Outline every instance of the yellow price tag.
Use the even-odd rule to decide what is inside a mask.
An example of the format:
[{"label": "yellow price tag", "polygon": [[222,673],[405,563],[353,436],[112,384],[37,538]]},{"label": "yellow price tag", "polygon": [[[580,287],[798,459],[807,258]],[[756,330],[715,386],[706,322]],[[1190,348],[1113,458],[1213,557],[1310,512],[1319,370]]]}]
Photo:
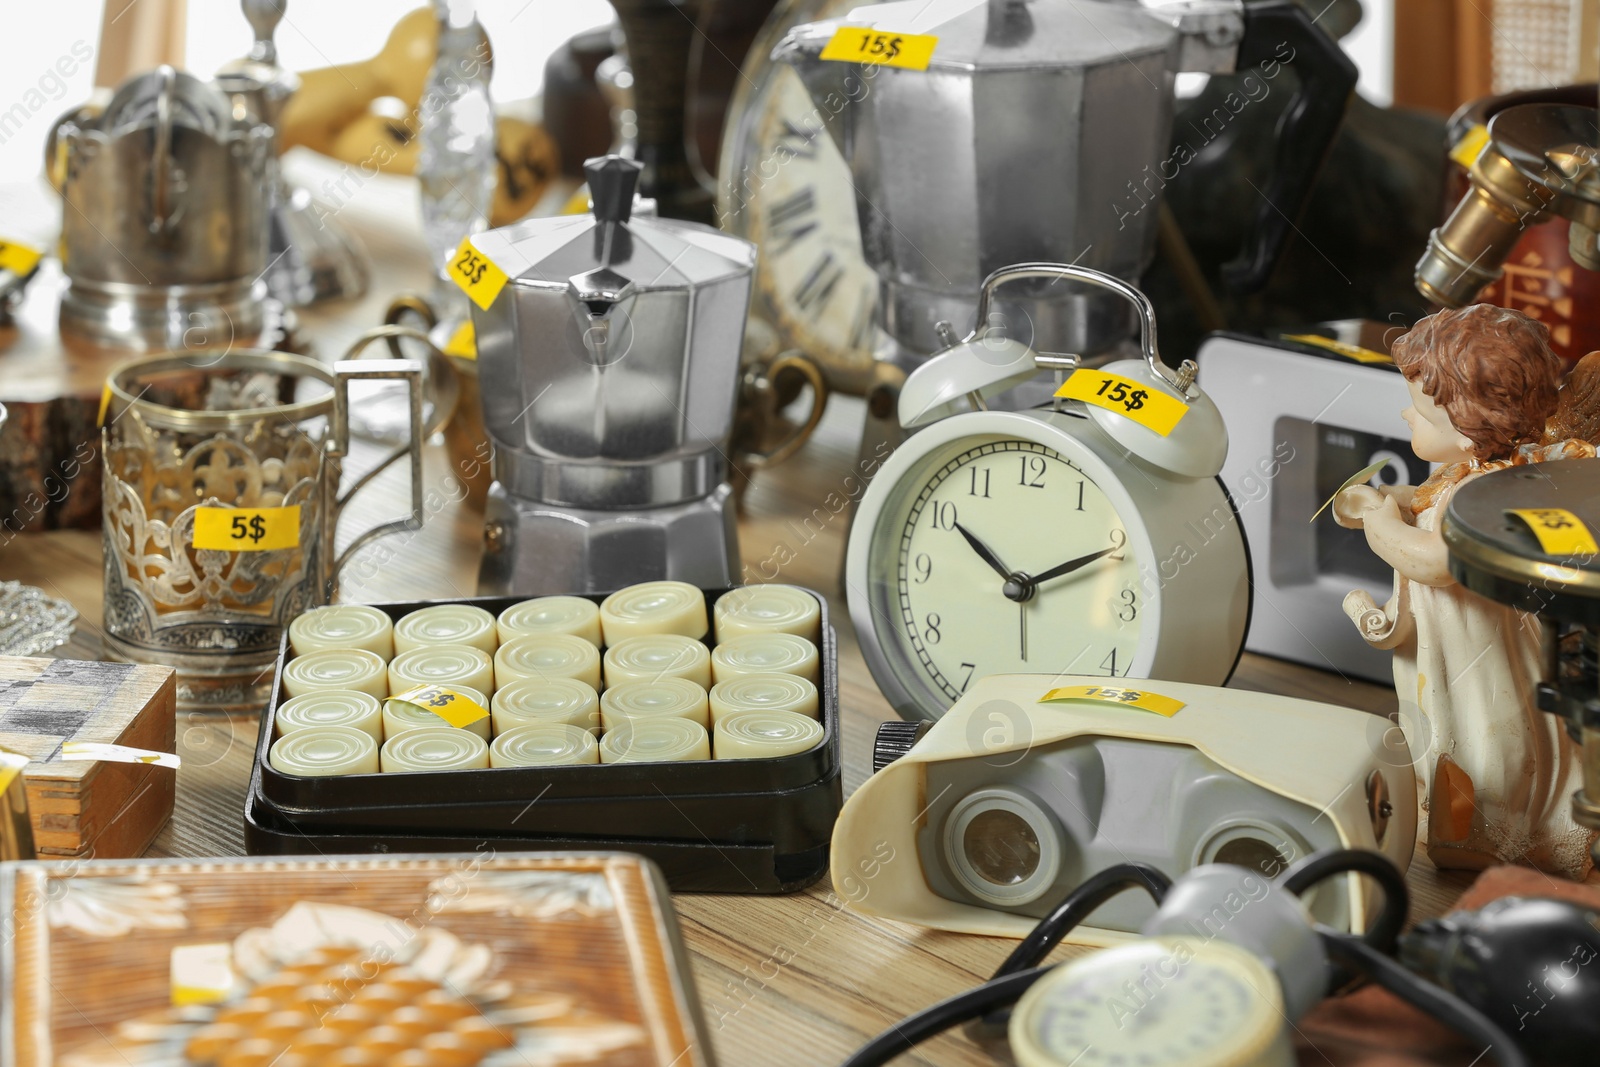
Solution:
[{"label": "yellow price tag", "polygon": [[230,551],[270,551],[294,548],[299,545],[300,523],[300,505],[259,508],[199,507],[195,512],[192,544],[195,549]]},{"label": "yellow price tag", "polygon": [[1359,362],[1367,364],[1393,364],[1393,359],[1389,355],[1359,346],[1314,334],[1298,334],[1296,335],[1284,335],[1284,340],[1320,347]]},{"label": "yellow price tag", "polygon": [[837,30],[819,55],[825,60],[883,65],[921,71],[926,70],[939,40],[936,36],[883,31],[868,27],[844,26]]},{"label": "yellow price tag", "polygon": [[481,310],[487,310],[509,280],[508,275],[474,247],[469,236],[464,238],[451,257],[448,268],[449,276]]},{"label": "yellow price tag", "polygon": [[427,684],[390,698],[412,705],[437,716],[452,727],[463,728],[488,716],[489,712],[465,695],[445,687]]},{"label": "yellow price tag", "polygon": [[0,239],[0,268],[20,276],[27,275],[36,267],[43,254],[41,250],[17,242]]},{"label": "yellow price tag", "polygon": [[97,420],[97,426],[104,426],[106,418],[112,398],[112,388],[109,379],[105,383],[99,405]]},{"label": "yellow price tag", "polygon": [[1486,125],[1476,124],[1449,153],[1450,158],[1464,168],[1470,169],[1489,144],[1489,132]]},{"label": "yellow price tag", "polygon": [[1156,693],[1128,688],[1092,685],[1082,685],[1052,689],[1040,698],[1040,703],[1084,701],[1116,705],[1150,712],[1170,718],[1185,706],[1184,702]]},{"label": "yellow price tag", "polygon": [[232,944],[228,942],[175,946],[171,951],[169,972],[171,1003],[177,1007],[215,1004],[228,999],[233,993],[236,981],[232,960]]},{"label": "yellow price tag", "polygon": [[62,743],[59,759],[63,761],[96,761],[156,765],[175,769],[181,766],[181,758],[176,754],[135,748],[108,743],[73,741]]},{"label": "yellow price tag", "polygon": [[1128,378],[1101,370],[1081,369],[1072,373],[1054,395],[1059,398],[1080,400],[1124,416],[1162,436],[1168,436],[1189,410],[1188,404]]},{"label": "yellow price tag", "polygon": [[463,323],[452,335],[442,350],[447,355],[469,360],[475,360],[477,356],[474,325],[470,319]]},{"label": "yellow price tag", "polygon": [[23,773],[30,761],[26,755],[12,751],[8,749],[0,748],[0,794],[4,794],[16,780],[19,775]]},{"label": "yellow price tag", "polygon": [[1546,554],[1560,556],[1593,555],[1600,553],[1600,547],[1584,522],[1570,510],[1555,508],[1530,508],[1526,509],[1507,509],[1506,513],[1523,521],[1534,534]]}]

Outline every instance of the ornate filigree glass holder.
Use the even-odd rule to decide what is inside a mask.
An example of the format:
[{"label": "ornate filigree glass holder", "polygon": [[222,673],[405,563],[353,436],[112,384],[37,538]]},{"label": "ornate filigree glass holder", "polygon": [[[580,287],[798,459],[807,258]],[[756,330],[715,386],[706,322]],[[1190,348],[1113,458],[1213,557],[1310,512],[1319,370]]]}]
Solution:
[{"label": "ornate filigree glass holder", "polygon": [[[258,709],[267,701],[282,630],[302,610],[331,600],[340,568],[352,554],[377,536],[419,528],[422,520],[421,452],[421,364],[411,360],[344,360],[332,366],[287,353],[250,350],[208,358],[166,355],[125,362],[111,374],[104,431],[105,640],[110,657],[169,666],[178,671],[178,705],[183,710],[245,711]],[[411,437],[340,495],[341,464],[348,451],[348,382],[376,377],[407,380],[411,399]],[[334,548],[338,515],[351,496],[391,462],[410,454],[412,514],[365,531],[336,558]],[[274,513],[284,547],[258,549],[244,536],[240,550],[195,547],[197,514],[214,509],[244,509],[232,523],[246,530],[259,509],[299,507],[297,525],[291,512]]]}]

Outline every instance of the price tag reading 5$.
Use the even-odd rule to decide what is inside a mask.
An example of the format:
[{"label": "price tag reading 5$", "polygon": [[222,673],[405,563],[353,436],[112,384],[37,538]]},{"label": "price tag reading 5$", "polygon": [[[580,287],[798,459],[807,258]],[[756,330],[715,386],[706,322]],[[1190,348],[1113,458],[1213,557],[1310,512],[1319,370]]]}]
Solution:
[{"label": "price tag reading 5$", "polygon": [[470,236],[464,238],[451,257],[448,267],[449,276],[481,310],[488,310],[509,279],[507,274],[474,247]]},{"label": "price tag reading 5$", "polygon": [[890,66],[922,71],[927,69],[938,40],[937,36],[887,32],[868,27],[844,26],[837,30],[819,55],[822,60],[863,63]]},{"label": "price tag reading 5$", "polygon": [[1052,689],[1040,698],[1040,703],[1083,701],[1113,704],[1150,712],[1170,718],[1185,706],[1184,702],[1154,692],[1117,687],[1086,685]]},{"label": "price tag reading 5$", "polygon": [[429,685],[415,688],[391,698],[414,706],[432,713],[454,728],[463,728],[488,716],[489,712],[465,695],[445,687]]},{"label": "price tag reading 5$", "polygon": [[1557,556],[1594,555],[1600,552],[1600,548],[1591,532],[1580,518],[1569,510],[1554,508],[1533,508],[1529,509],[1508,509],[1506,513],[1523,521],[1534,534],[1544,552]]},{"label": "price tag reading 5$", "polygon": [[300,520],[300,505],[260,508],[202,507],[196,509],[192,542],[194,548],[204,550],[237,551],[269,551],[296,548],[299,544]]},{"label": "price tag reading 5$", "polygon": [[1072,373],[1054,395],[1059,398],[1079,400],[1124,416],[1164,437],[1169,435],[1189,409],[1189,405],[1134,380],[1101,370],[1081,369]]}]

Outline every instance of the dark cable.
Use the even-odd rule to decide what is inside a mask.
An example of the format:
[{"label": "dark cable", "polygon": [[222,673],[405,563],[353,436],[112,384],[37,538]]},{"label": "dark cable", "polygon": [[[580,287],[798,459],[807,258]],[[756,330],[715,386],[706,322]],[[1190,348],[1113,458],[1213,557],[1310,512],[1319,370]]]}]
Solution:
[{"label": "dark cable", "polygon": [[1318,932],[1332,961],[1364,975],[1401,999],[1449,1026],[1476,1042],[1486,1044],[1500,1067],[1528,1067],[1530,1062],[1508,1034],[1481,1012],[1457,996],[1416,976],[1360,938],[1336,932],[1326,928],[1319,928]]},{"label": "dark cable", "polygon": [[962,1022],[978,1017],[993,1009],[1013,1002],[1053,967],[1041,967],[1021,971],[998,978],[940,1002],[929,1008],[907,1017],[876,1036],[844,1062],[842,1067],[879,1067],[920,1043]]},{"label": "dark cable", "polygon": [[1159,906],[1172,885],[1170,878],[1152,866],[1139,863],[1124,863],[1097,872],[1073,889],[1055,909],[1039,922],[993,974],[994,979],[1037,966],[1065,935],[1078,925],[1107,900],[1128,888],[1143,888]]},{"label": "dark cable", "polygon": [[1371,947],[1386,955],[1393,955],[1409,908],[1409,890],[1400,871],[1388,858],[1377,852],[1353,849],[1339,849],[1317,852],[1293,864],[1278,881],[1280,887],[1300,896],[1315,885],[1336,874],[1355,872],[1370,875],[1383,889],[1383,904],[1376,919],[1360,937]]}]

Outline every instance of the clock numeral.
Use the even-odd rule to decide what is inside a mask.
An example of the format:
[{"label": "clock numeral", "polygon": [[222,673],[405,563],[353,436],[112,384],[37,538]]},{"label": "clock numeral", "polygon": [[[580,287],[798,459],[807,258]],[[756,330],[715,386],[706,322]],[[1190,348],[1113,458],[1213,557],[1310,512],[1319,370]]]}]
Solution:
[{"label": "clock numeral", "polygon": [[[990,498],[990,471],[987,467],[981,469],[974,467],[969,469],[969,496]],[[981,492],[979,491],[981,482]]]},{"label": "clock numeral", "polygon": [[1019,484],[1026,487],[1045,488],[1044,478],[1047,468],[1046,460],[1041,456],[1024,455],[1019,457],[1021,468],[1019,479]]},{"label": "clock numeral", "polygon": [[844,266],[839,264],[831,251],[824,251],[815,264],[807,273],[793,294],[794,301],[800,310],[816,319],[828,302],[845,272]]},{"label": "clock numeral", "polygon": [[1120,597],[1123,602],[1118,608],[1118,618],[1124,622],[1132,622],[1137,618],[1138,610],[1136,591],[1132,588],[1121,590]]},{"label": "clock numeral", "polygon": [[1123,558],[1120,551],[1126,547],[1127,537],[1125,531],[1118,529],[1113,529],[1110,534],[1110,538],[1112,546],[1119,551],[1119,554],[1114,555],[1110,558],[1118,560]]},{"label": "clock numeral", "polygon": [[1118,675],[1117,662],[1117,651],[1114,647],[1108,656],[1104,659],[1100,665],[1100,669],[1107,672],[1108,675],[1114,677]]},{"label": "clock numeral", "polygon": [[933,562],[930,556],[926,553],[916,555],[914,566],[918,576],[913,580],[918,584],[925,584],[931,577]]},{"label": "clock numeral", "polygon": [[1084,504],[1085,488],[1086,483],[1081,479],[1077,485],[1078,491],[1077,505],[1076,510],[1081,511],[1085,510]]},{"label": "clock numeral", "polygon": [[957,508],[954,502],[942,502],[934,501],[931,510],[931,519],[933,528],[937,530],[954,530],[958,520]]},{"label": "clock numeral", "polygon": [[965,671],[965,675],[962,680],[960,686],[960,692],[964,693],[970,684],[975,670],[975,664],[964,662],[960,664],[960,668]]},{"label": "clock numeral", "polygon": [[924,638],[928,644],[938,644],[942,638],[940,627],[942,623],[941,616],[937,613],[929,613],[925,618],[925,627]]},{"label": "clock numeral", "polygon": [[788,195],[771,206],[767,215],[767,227],[776,241],[770,250],[773,256],[781,255],[809,234],[817,230],[815,189],[809,185]]}]

